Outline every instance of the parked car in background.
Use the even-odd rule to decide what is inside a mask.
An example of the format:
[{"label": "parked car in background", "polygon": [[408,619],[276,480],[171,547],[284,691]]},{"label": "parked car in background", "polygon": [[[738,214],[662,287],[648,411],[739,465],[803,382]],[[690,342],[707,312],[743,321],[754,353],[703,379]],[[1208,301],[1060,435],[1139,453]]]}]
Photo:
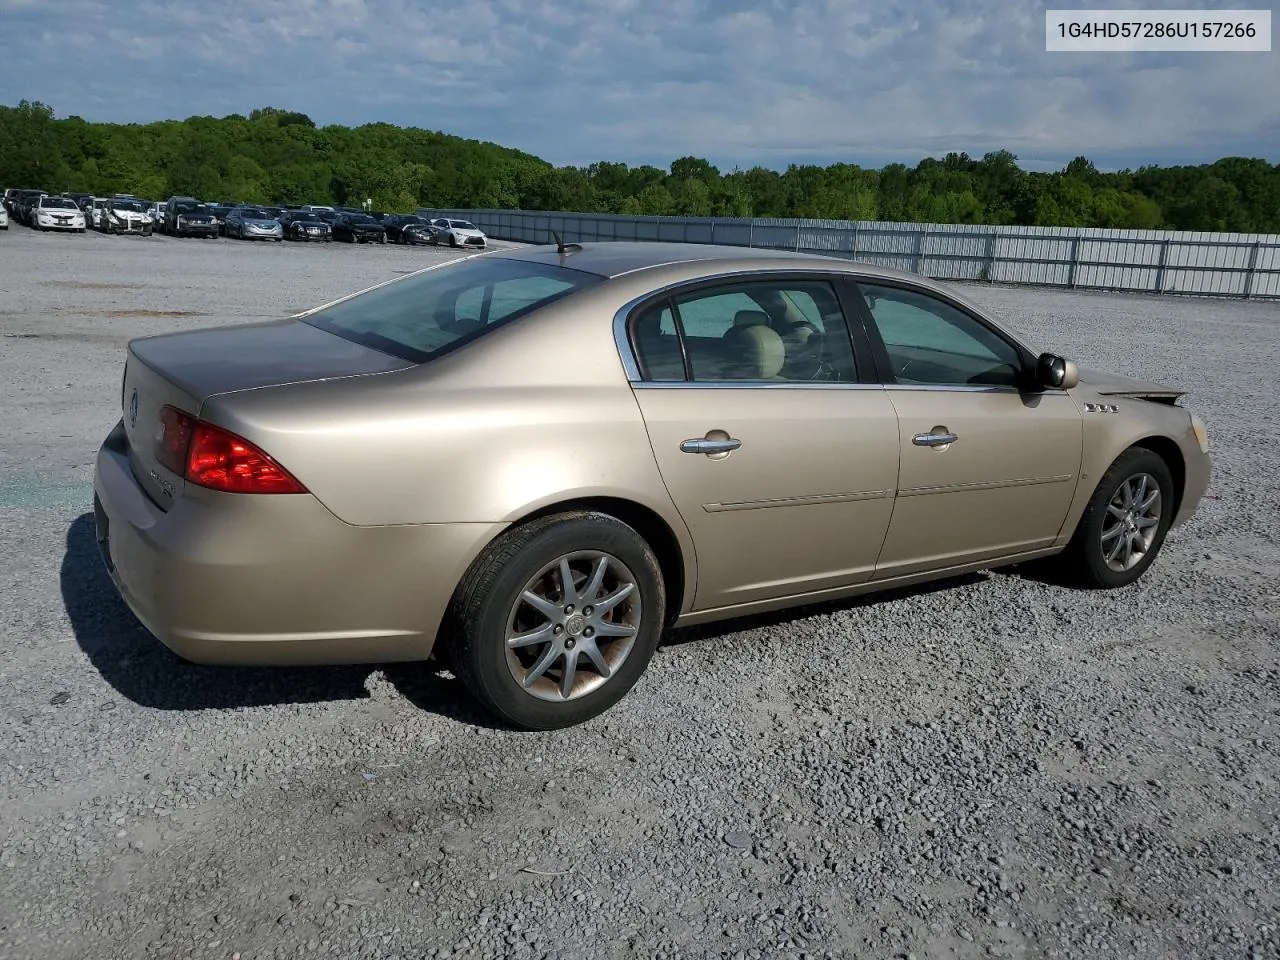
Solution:
[{"label": "parked car in background", "polygon": [[376,242],[386,243],[386,229],[378,222],[364,213],[343,213],[336,216],[332,225],[333,239],[354,243]]},{"label": "parked car in background", "polygon": [[217,224],[219,235],[226,235],[226,219],[229,214],[237,205],[205,202],[205,206],[207,211],[214,219]]},{"label": "parked car in background", "polygon": [[381,221],[390,241],[399,244],[432,244],[436,242],[435,229],[426,219],[415,215],[388,215]]},{"label": "parked car in background", "polygon": [[44,195],[36,199],[31,207],[30,224],[37,231],[59,230],[64,231],[84,232],[86,228],[85,215],[74,201],[68,198]]},{"label": "parked car in background", "polygon": [[12,203],[11,213],[16,221],[21,224],[29,227],[33,226],[32,213],[32,207],[39,198],[48,195],[44,190],[22,189],[15,193]]},{"label": "parked car in background", "polygon": [[250,206],[236,206],[227,213],[223,222],[223,232],[227,237],[245,240],[252,239],[261,239],[279,241],[283,240],[284,232],[281,223],[272,217],[263,209]]},{"label": "parked car in background", "polygon": [[202,202],[190,197],[173,197],[166,201],[164,219],[165,232],[173,237],[196,236],[210,238],[218,238],[219,230],[217,221]]},{"label": "parked car in background", "polygon": [[90,215],[94,218],[91,225],[105,233],[121,234],[128,233],[150,236],[154,228],[154,223],[144,202],[135,198],[94,198],[90,210]]},{"label": "parked car in background", "polygon": [[430,221],[436,228],[436,242],[445,243],[452,247],[464,247],[484,249],[487,247],[487,239],[484,233],[468,221],[448,218],[437,218]]},{"label": "parked car in background", "polygon": [[4,206],[0,205],[0,229],[8,230],[9,225],[9,215],[7,210]]},{"label": "parked car in background", "polygon": [[284,211],[279,219],[286,239],[298,241],[331,241],[332,231],[330,225],[315,213],[308,210]]},{"label": "parked car in background", "polygon": [[208,664],[425,661],[435,650],[486,708],[512,725],[545,730],[580,723],[612,707],[641,677],[666,628],[722,620],[1040,560],[1083,588],[1120,588],[1138,581],[1157,558],[1168,531],[1193,516],[1210,480],[1207,431],[1176,388],[1088,370],[1028,344],[949,286],[885,267],[797,253],[674,243],[608,242],[522,248],[466,258],[416,272],[284,320],[147,337],[129,343],[121,392],[122,416],[96,456],[94,511],[105,568],[142,624],[185,659]]}]

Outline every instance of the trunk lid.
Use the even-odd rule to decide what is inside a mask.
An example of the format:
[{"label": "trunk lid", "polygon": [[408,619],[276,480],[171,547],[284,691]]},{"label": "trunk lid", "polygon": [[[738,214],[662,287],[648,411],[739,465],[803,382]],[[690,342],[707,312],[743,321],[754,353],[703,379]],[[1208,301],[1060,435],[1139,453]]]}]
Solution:
[{"label": "trunk lid", "polygon": [[196,418],[205,400],[215,395],[296,383],[388,372],[413,366],[411,362],[356,344],[295,319],[191,331],[138,339],[129,343],[121,394],[122,410],[131,466],[138,482],[159,507],[166,510],[180,497],[186,484],[182,476],[163,466],[157,456],[157,444],[162,435],[161,409],[168,404]]}]

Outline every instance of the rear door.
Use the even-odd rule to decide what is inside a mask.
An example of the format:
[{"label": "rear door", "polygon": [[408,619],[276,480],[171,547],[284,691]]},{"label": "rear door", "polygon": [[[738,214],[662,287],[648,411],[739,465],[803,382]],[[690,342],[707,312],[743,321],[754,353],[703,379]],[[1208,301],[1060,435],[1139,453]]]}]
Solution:
[{"label": "rear door", "polygon": [[692,608],[703,610],[818,592],[868,580],[872,575],[891,514],[898,467],[897,414],[883,389],[865,378],[855,361],[850,332],[833,283],[820,276],[802,275],[744,282],[728,280],[646,304],[632,316],[630,337],[639,361],[639,379],[633,384],[662,477],[695,542],[698,581]]},{"label": "rear door", "polygon": [[1017,554],[1050,545],[1060,532],[1078,482],[1082,451],[1083,419],[1074,401],[1062,390],[1029,391],[1025,387],[1026,351],[980,317],[930,291],[903,283],[859,283],[871,345],[899,420],[901,461],[896,506],[875,575],[880,579]]}]

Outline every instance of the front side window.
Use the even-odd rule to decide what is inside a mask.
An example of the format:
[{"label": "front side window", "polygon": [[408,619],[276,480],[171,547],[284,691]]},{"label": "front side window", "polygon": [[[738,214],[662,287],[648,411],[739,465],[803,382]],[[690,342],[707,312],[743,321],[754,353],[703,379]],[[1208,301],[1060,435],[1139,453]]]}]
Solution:
[{"label": "front side window", "polygon": [[366,346],[416,362],[426,362],[461,342],[602,281],[600,276],[575,270],[515,260],[484,257],[456,262],[395,281],[345,300],[302,321]]},{"label": "front side window", "polygon": [[685,357],[694,382],[751,381],[855,382],[856,372],[850,336],[834,287],[829,282],[812,280],[745,281],[674,296],[669,306],[651,307],[637,315],[633,328],[633,341],[644,377],[655,380],[685,380]]},{"label": "front side window", "polygon": [[991,386],[1017,387],[1021,379],[1021,356],[1013,345],[973,317],[943,301],[922,292],[894,287],[860,284],[860,289],[887,353],[892,381],[901,385]]}]

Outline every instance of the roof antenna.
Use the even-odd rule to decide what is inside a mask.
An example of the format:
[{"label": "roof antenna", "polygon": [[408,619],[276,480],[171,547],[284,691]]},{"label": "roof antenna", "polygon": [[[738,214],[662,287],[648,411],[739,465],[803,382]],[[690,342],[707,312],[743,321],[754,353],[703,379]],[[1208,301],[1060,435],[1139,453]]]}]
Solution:
[{"label": "roof antenna", "polygon": [[557,251],[562,257],[567,253],[581,250],[582,246],[577,243],[564,243],[559,233],[554,230],[550,230],[557,246]]}]

